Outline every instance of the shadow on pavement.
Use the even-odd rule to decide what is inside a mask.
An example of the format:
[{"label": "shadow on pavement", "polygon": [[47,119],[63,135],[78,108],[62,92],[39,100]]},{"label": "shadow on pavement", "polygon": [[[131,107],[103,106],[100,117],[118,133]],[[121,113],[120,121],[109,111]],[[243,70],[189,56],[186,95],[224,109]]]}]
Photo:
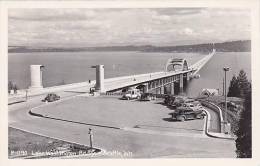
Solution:
[{"label": "shadow on pavement", "polygon": [[171,122],[181,122],[177,120],[172,118],[163,118],[164,121]]},{"label": "shadow on pavement", "polygon": [[30,110],[29,113],[30,115],[39,117],[44,118],[55,120],[67,122],[78,124],[86,125],[91,126],[101,127],[105,128],[120,129],[119,127],[109,126],[96,124],[81,122],[75,121],[64,119],[51,117],[49,116],[45,116],[41,114],[35,113]]}]

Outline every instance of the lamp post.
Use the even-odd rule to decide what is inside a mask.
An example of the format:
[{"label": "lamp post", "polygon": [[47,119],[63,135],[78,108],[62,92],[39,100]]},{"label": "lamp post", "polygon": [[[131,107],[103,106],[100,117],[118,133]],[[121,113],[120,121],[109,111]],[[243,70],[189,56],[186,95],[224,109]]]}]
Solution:
[{"label": "lamp post", "polygon": [[226,130],[227,120],[227,100],[226,85],[226,74],[228,70],[229,72],[229,67],[225,67],[223,68],[225,76],[224,77],[224,91],[225,105],[225,114],[224,119],[225,117],[224,121],[225,125],[224,123],[224,131],[226,134],[225,128]]},{"label": "lamp post", "polygon": [[26,102],[28,99],[28,89],[26,89]]},{"label": "lamp post", "polygon": [[90,145],[91,151],[93,148],[93,133],[91,128],[89,128],[89,133],[88,131],[89,137]]}]

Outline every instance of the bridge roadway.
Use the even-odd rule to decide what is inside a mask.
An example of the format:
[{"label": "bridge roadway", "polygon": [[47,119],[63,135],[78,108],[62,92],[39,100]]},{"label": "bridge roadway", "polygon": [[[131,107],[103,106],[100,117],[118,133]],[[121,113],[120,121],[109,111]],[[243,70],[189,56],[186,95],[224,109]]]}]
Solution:
[{"label": "bridge roadway", "polygon": [[126,87],[142,84],[147,82],[155,80],[169,77],[175,75],[184,74],[192,71],[193,70],[182,71],[178,70],[180,71],[165,72],[147,73],[149,74],[134,75],[127,78],[116,79],[112,81],[113,80],[106,80],[105,83],[105,87],[106,91],[109,91]]}]

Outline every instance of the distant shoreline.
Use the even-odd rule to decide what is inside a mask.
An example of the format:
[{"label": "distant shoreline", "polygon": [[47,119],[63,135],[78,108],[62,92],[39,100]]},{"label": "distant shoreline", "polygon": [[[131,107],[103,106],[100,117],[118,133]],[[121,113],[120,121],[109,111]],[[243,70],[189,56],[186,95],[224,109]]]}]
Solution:
[{"label": "distant shoreline", "polygon": [[23,53],[44,52],[123,52],[127,51],[132,52],[147,52],[180,53],[207,53],[211,52],[213,48],[215,48],[217,52],[251,52],[251,41],[249,40],[241,40],[237,41],[233,41],[229,42],[217,43],[211,44],[213,43],[199,44],[193,45],[171,46],[153,46],[149,45],[139,46],[134,46],[130,45],[126,46],[115,46],[95,47],[73,48],[64,48],[44,47],[40,48],[23,46],[9,46],[8,49],[8,53]]}]

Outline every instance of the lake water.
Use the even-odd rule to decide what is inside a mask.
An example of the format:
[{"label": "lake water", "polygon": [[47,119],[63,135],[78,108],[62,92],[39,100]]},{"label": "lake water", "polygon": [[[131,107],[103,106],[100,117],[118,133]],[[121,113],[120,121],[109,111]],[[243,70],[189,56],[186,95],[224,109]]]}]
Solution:
[{"label": "lake water", "polygon": [[[105,65],[105,78],[108,78],[120,76],[146,73],[163,71],[165,64],[169,58],[185,58],[188,62],[188,64],[192,64],[205,56],[204,54],[190,53],[155,53],[133,52],[57,52],[47,52],[43,53],[10,53],[8,57],[8,79],[17,84],[20,89],[27,88],[30,84],[30,64],[40,64],[45,66],[43,73],[43,83],[44,87],[87,81],[95,79],[95,69],[91,68],[91,66],[99,64]],[[225,66],[229,66],[231,69],[228,73],[228,82],[233,74],[238,74],[240,69],[244,69],[248,75],[248,78],[251,79],[251,62],[250,53],[246,52],[230,53],[224,53],[218,52],[201,70],[199,73],[201,75],[200,79],[193,79],[190,83],[187,89],[187,93],[192,96],[197,94],[204,88],[217,88],[222,89],[223,70],[221,69]]]}]

